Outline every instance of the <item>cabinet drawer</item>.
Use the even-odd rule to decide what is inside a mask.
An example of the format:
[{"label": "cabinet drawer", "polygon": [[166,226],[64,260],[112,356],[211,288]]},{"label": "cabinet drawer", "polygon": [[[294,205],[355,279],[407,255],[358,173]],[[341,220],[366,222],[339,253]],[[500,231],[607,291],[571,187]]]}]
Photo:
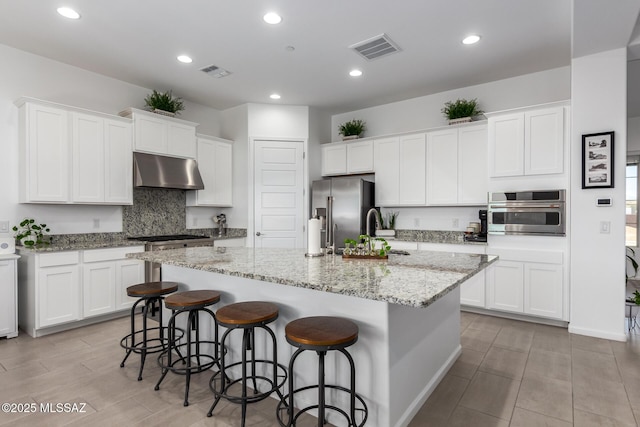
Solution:
[{"label": "cabinet drawer", "polygon": [[47,254],[39,254],[38,257],[39,263],[39,267],[46,267],[77,264],[79,263],[79,251],[71,251],[69,252],[59,252]]},{"label": "cabinet drawer", "polygon": [[83,262],[97,262],[104,261],[125,259],[127,253],[131,253],[144,252],[144,246],[133,246],[131,247],[124,247],[108,248],[91,250],[87,250],[83,251]]}]

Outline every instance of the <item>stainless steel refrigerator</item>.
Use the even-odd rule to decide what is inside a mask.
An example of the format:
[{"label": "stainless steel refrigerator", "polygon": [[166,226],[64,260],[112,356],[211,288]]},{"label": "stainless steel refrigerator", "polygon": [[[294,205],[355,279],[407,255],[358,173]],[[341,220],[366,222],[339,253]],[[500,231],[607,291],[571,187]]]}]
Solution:
[{"label": "stainless steel refrigerator", "polygon": [[[337,177],[312,182],[312,215],[316,213],[325,219],[322,224],[321,242],[322,247],[326,247],[327,237],[326,233],[330,232],[329,228],[335,227],[335,248],[344,248],[344,238],[357,239],[360,234],[365,234],[366,226],[366,214],[375,204],[375,184],[360,177]],[[326,218],[328,197],[332,197],[332,218]],[[375,229],[372,218],[371,230]]]}]

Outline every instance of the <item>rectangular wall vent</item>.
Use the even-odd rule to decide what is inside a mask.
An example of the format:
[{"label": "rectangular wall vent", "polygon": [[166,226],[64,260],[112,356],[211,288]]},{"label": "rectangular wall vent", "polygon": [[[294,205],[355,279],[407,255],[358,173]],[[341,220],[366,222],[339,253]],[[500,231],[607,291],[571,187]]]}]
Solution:
[{"label": "rectangular wall vent", "polygon": [[360,55],[366,59],[371,60],[383,57],[401,50],[385,33],[352,45],[348,47],[353,49]]},{"label": "rectangular wall vent", "polygon": [[232,73],[215,65],[211,65],[199,70],[213,77],[219,78],[227,76],[231,74]]}]

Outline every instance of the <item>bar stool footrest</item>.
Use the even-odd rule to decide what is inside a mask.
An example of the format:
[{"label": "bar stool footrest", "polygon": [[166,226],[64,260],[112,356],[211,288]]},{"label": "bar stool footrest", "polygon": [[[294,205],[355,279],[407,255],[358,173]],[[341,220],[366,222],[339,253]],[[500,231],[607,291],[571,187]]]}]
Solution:
[{"label": "bar stool footrest", "polygon": [[[276,409],[276,413],[279,424],[283,427],[290,426],[296,426],[296,422],[299,416],[311,410],[320,408],[318,404],[310,405],[296,410],[293,414],[289,414],[290,409],[286,403],[288,401],[290,394],[286,394],[281,401],[279,401]],[[350,420],[350,417],[344,409],[329,404],[325,404],[325,410],[332,410],[342,415],[347,421],[348,426],[361,427],[365,424],[368,417],[368,408],[361,396],[356,393],[355,397],[362,407],[356,407],[353,411],[357,413],[360,412],[363,414],[363,418],[360,424],[356,424],[356,420]],[[325,389],[332,389],[342,391],[350,395],[352,390],[338,385],[330,385],[324,384]],[[319,384],[302,387],[294,390],[293,394],[305,391],[319,388]],[[283,411],[290,416],[294,418],[290,419],[291,424],[284,422],[281,415]]]},{"label": "bar stool footrest", "polygon": [[[188,371],[193,374],[203,372],[219,364],[219,360],[209,354],[191,354],[190,358],[197,361],[198,358],[204,359],[208,362],[202,363],[198,363],[187,366],[186,358],[186,354],[183,356],[179,349],[189,345],[186,343],[175,345],[171,345],[170,350],[166,350],[158,356],[158,365],[163,369],[167,369],[178,375],[186,375]],[[178,354],[174,355],[175,359],[170,364],[166,361],[168,351],[172,350],[176,350]],[[220,344],[213,341],[200,341],[199,345],[210,344],[215,346]],[[184,364],[184,367],[175,367],[179,363]]]},{"label": "bar stool footrest", "polygon": [[[141,354],[143,350],[146,350],[146,354],[154,354],[166,350],[169,341],[168,336],[168,327],[155,327],[153,328],[148,328],[147,333],[156,330],[161,330],[165,336],[161,338],[159,337],[147,338],[147,345],[143,346],[144,342],[142,338],[138,341],[137,338],[135,344],[132,340],[133,337],[143,336],[144,330],[135,331],[135,334],[129,334],[122,338],[120,345],[123,348],[137,354]],[[181,333],[176,339],[181,339],[185,332],[181,329],[175,328]],[[157,343],[158,344],[149,345],[149,343]]]},{"label": "bar stool footrest", "polygon": [[[287,379],[286,367],[281,364],[277,364],[278,373],[276,378],[280,380],[278,384],[274,384],[273,379],[264,375],[246,376],[247,385],[254,380],[269,384],[270,386],[269,390],[261,392],[254,389],[254,395],[248,395],[245,397],[229,394],[224,392],[234,385],[242,382],[242,377],[232,380],[228,377],[225,384],[221,384],[220,388],[216,388],[215,384],[216,380],[221,381],[226,381],[218,377],[223,373],[220,371],[214,373],[209,382],[209,386],[211,390],[217,398],[223,398],[233,403],[240,404],[244,401],[247,403],[254,403],[265,399],[275,392],[279,394],[279,390]],[[275,364],[272,360],[255,360],[255,364],[266,364],[274,366]],[[243,362],[236,362],[225,366],[226,371],[235,366],[240,366]]]}]

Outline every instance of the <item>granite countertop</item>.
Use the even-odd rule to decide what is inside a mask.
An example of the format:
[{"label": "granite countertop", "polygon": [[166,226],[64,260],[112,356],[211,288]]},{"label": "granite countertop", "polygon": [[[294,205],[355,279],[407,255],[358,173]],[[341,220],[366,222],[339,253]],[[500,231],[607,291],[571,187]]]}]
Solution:
[{"label": "granite countertop", "polygon": [[497,256],[427,251],[409,251],[410,255],[389,255],[389,260],[365,260],[343,259],[339,256],[305,257],[303,249],[272,249],[197,247],[162,251],[127,254],[127,257],[171,265],[292,286],[300,287],[416,307],[427,307],[496,260]]}]

